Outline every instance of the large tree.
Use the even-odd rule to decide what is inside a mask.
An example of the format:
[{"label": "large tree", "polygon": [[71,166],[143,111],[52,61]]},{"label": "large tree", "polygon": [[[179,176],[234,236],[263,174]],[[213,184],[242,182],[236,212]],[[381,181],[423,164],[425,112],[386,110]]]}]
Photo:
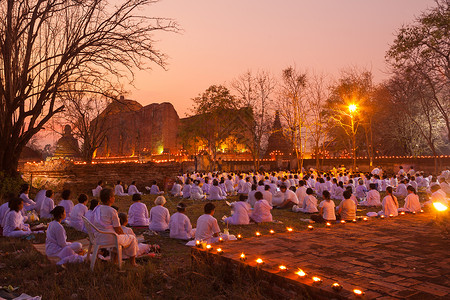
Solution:
[{"label": "large tree", "polygon": [[0,170],[12,175],[16,175],[19,156],[25,146],[35,134],[39,132],[52,117],[64,110],[64,106],[60,101],[62,93],[71,92],[89,86],[89,92],[97,93],[97,82],[107,83],[117,81],[125,76],[132,80],[132,68],[147,68],[150,61],[164,67],[165,59],[163,53],[155,49],[152,34],[156,31],[177,31],[176,24],[168,19],[145,17],[137,10],[157,1],[151,0],[137,0],[123,1],[115,6],[108,4],[108,0],[87,0],[83,1],[67,0],[7,0],[0,3]]}]

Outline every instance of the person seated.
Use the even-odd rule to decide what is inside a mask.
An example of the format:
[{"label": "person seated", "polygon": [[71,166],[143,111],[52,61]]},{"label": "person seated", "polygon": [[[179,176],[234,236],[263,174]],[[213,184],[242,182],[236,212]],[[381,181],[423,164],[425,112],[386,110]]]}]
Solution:
[{"label": "person seated", "polygon": [[36,194],[35,201],[36,203],[35,208],[36,212],[40,215],[40,209],[45,198],[46,191],[47,190],[43,189]]},{"label": "person seated", "polygon": [[382,210],[377,214],[380,216],[391,216],[393,217],[398,216],[398,210],[399,206],[398,203],[397,198],[393,193],[393,188],[389,186],[386,190],[386,194],[388,194],[383,198],[382,205]]},{"label": "person seated", "polygon": [[[147,207],[144,203],[141,202],[142,198],[140,194],[134,194],[132,197],[132,201],[134,202],[129,208],[128,214],[129,218],[129,225],[134,227],[149,226],[150,223],[149,218],[149,213]],[[128,216],[127,219],[128,221]]]},{"label": "person seated", "polygon": [[142,195],[141,191],[140,193],[136,186],[136,181],[132,181],[131,185],[128,188],[128,195],[133,196],[131,195],[137,194]]},{"label": "person seated", "polygon": [[363,206],[370,206],[368,207],[375,206],[381,206],[380,195],[380,194],[377,189],[377,187],[375,183],[370,183],[369,185],[370,189],[368,193],[367,194],[366,200],[363,201],[358,204],[358,205]]},{"label": "person seated", "polygon": [[169,224],[170,234],[170,238],[185,240],[189,240],[194,238],[196,229],[193,229],[189,218],[186,214],[186,204],[179,202],[176,208],[177,212],[173,214],[170,218]]},{"label": "person seated", "polygon": [[183,198],[187,199],[191,197],[191,187],[192,189],[191,179],[189,178],[188,177],[185,181],[185,185],[183,186],[182,195]]},{"label": "person seated", "polygon": [[250,177],[246,177],[245,182],[242,178],[239,182],[238,189],[237,193],[241,194],[248,195],[248,194],[251,190],[252,184],[250,181]]},{"label": "person seated", "polygon": [[234,194],[235,190],[234,189],[234,184],[232,180],[232,176],[230,175],[228,175],[227,178],[224,183],[225,187],[225,189],[226,193],[231,194],[229,195]]},{"label": "person seated", "polygon": [[263,198],[263,194],[261,192],[257,192],[255,195],[256,201],[253,211],[251,214],[251,218],[254,222],[258,223],[267,222],[272,222],[273,220],[272,215],[270,211],[272,207],[267,200]]},{"label": "person seated", "polygon": [[281,185],[280,188],[280,193],[276,195],[278,196],[276,197],[274,196],[272,200],[274,206],[278,208],[286,208],[291,209],[294,205],[298,205],[299,204],[299,200],[297,198],[296,194],[291,190],[287,189],[287,185]]},{"label": "person seated", "polygon": [[270,190],[270,187],[267,183],[264,187],[264,191],[262,192],[263,196],[263,199],[267,201],[271,207],[272,206],[274,205],[272,203],[273,195]]},{"label": "person seated", "polygon": [[341,200],[341,202],[344,198],[343,197],[344,188],[342,180],[341,182],[340,180],[334,189],[334,193],[332,198],[336,200]]},{"label": "person seated", "polygon": [[204,195],[202,190],[200,186],[199,187],[200,181],[198,180],[194,180],[194,184],[191,186],[190,193],[190,198],[193,200],[202,200],[206,198],[206,195]]},{"label": "person seated", "polygon": [[250,222],[251,208],[250,204],[246,201],[247,197],[243,194],[239,194],[239,201],[231,203],[231,207],[234,212],[231,217],[226,218],[224,221],[226,224],[233,225],[248,225]]},{"label": "person seated", "polygon": [[433,184],[435,185],[431,185],[430,188],[431,195],[429,196],[429,200],[424,203],[423,206],[430,206],[435,202],[439,202],[447,206],[449,205],[448,200],[446,197],[446,195],[442,190],[439,184]]},{"label": "person seated", "polygon": [[335,205],[334,201],[331,200],[331,196],[329,191],[325,190],[322,193],[324,200],[320,202],[319,206],[320,210],[320,214],[318,215],[313,215],[311,216],[311,220],[315,221],[317,223],[324,223],[330,221],[334,221],[336,220],[335,209]]},{"label": "person seated", "polygon": [[220,188],[219,183],[217,179],[214,179],[213,182],[212,186],[210,186],[209,190],[208,188],[209,194],[207,198],[209,200],[221,200],[226,199],[226,195],[222,189]]},{"label": "person seated", "polygon": [[247,199],[247,203],[250,204],[251,207],[253,207],[256,201],[257,201],[254,195],[257,191],[257,185],[253,184],[252,183],[251,190],[248,194]]},{"label": "person seated", "polygon": [[93,214],[94,209],[98,206],[99,203],[98,200],[94,199],[92,199],[90,203],[90,206],[88,211],[86,212],[85,216],[93,225],[94,221]]},{"label": "person seated", "polygon": [[[112,232],[117,234],[118,243],[123,247],[122,252],[124,256],[130,257],[130,263],[135,266],[136,266],[135,258],[138,251],[138,244],[136,236],[124,233],[121,227],[119,218],[118,217],[118,213],[112,206],[115,201],[114,190],[107,188],[101,190],[100,195],[101,204],[94,209],[94,220],[93,224],[101,231]],[[109,244],[113,244],[114,240],[113,236],[109,234],[103,234],[99,233],[96,237],[101,243]]]},{"label": "person seated", "polygon": [[366,197],[367,190],[363,180],[359,180],[358,182],[358,186],[356,188],[355,196],[360,200]]},{"label": "person seated", "polygon": [[[57,206],[50,212],[53,216],[53,220],[49,224],[46,232],[45,251],[47,256],[52,257],[57,257],[61,260],[56,264],[63,264],[68,262],[72,263],[79,262],[79,263],[84,261],[85,257],[77,254],[82,250],[82,244],[78,242],[67,242],[67,237],[66,232],[64,228],[61,224],[61,221],[66,218],[64,206]],[[86,196],[86,202],[87,200],[87,196],[83,194],[82,195]]]},{"label": "person seated", "polygon": [[306,193],[307,187],[305,185],[305,181],[303,180],[299,180],[299,186],[295,193],[296,193],[297,199],[298,199],[300,204],[302,204],[304,199],[307,195]]},{"label": "person seated", "polygon": [[405,199],[404,207],[397,210],[400,212],[402,211],[412,213],[416,213],[421,211],[421,205],[419,200],[419,196],[416,193],[416,191],[413,186],[409,186],[407,187],[408,195]]},{"label": "person seated", "polygon": [[153,179],[152,184],[150,188],[150,194],[153,195],[160,195],[164,194],[164,191],[160,191],[160,190],[155,179],[154,181]]},{"label": "person seated", "polygon": [[162,196],[158,196],[155,200],[155,202],[154,202],[156,206],[152,207],[150,211],[149,224],[149,229],[155,231],[164,231],[168,229],[169,229],[170,215],[168,209],[164,207],[165,202],[166,204],[166,199]]},{"label": "person seated", "polygon": [[209,191],[211,186],[209,183],[210,178],[206,176],[204,179],[204,182],[202,186],[202,190],[203,194],[207,195],[208,193],[209,195]]},{"label": "person seated", "polygon": [[393,194],[394,196],[399,197],[406,197],[408,193],[407,192],[405,181],[404,179],[397,187],[395,192]]},{"label": "person seated", "polygon": [[293,206],[292,210],[295,212],[301,212],[310,214],[319,212],[318,211],[317,206],[318,201],[316,197],[313,196],[314,192],[312,188],[307,188],[306,192],[307,196],[304,199],[301,207],[298,205]]},{"label": "person seated", "polygon": [[63,206],[65,210],[66,214],[66,219],[62,220],[63,223],[67,222],[65,221],[70,219],[71,212],[74,206],[74,203],[69,199],[71,194],[71,191],[67,189],[65,191],[64,189],[61,195],[62,200],[58,203],[58,206]]},{"label": "person seated", "polygon": [[87,206],[86,206],[88,202],[88,198],[86,194],[80,194],[78,198],[78,204],[73,207],[70,218],[67,223],[72,227],[79,231],[83,231],[86,232],[86,230],[84,226],[84,222],[82,218],[86,214],[88,210]]},{"label": "person seated", "polygon": [[228,240],[228,235],[226,234],[220,235],[220,228],[217,221],[213,216],[215,212],[215,205],[212,203],[207,203],[204,207],[204,214],[200,216],[197,220],[197,226],[195,234],[195,240],[204,241],[208,243],[215,243],[219,241],[219,237],[222,237],[223,240]]},{"label": "person seated", "polygon": [[100,193],[103,188],[103,181],[101,180],[97,182],[99,183],[98,184],[96,188],[92,190],[93,196],[94,197],[99,197]]},{"label": "person seated", "polygon": [[170,194],[174,197],[182,197],[182,194],[181,189],[182,191],[181,182],[178,180],[176,180],[170,192]]},{"label": "person seated", "polygon": [[19,197],[23,200],[25,211],[30,211],[36,208],[36,202],[29,198],[29,192],[30,188],[29,184],[26,184],[26,183],[21,186],[20,195]]},{"label": "person seated", "polygon": [[116,197],[117,196],[127,196],[128,194],[124,192],[124,187],[123,189],[122,182],[119,180],[118,179],[116,186],[115,184],[115,189],[114,189]]},{"label": "person seated", "polygon": [[40,217],[43,218],[51,219],[52,217],[51,213],[50,212],[55,208],[53,198],[54,194],[52,190],[47,190],[46,193],[45,197],[46,196],[42,202],[40,210]]},{"label": "person seated", "polygon": [[438,179],[439,185],[441,189],[446,195],[446,196],[450,197],[450,185],[443,176]]},{"label": "person seated", "polygon": [[24,218],[21,212],[24,207],[23,200],[20,198],[14,198],[9,201],[9,211],[4,218],[2,225],[3,225],[3,235],[7,237],[20,237],[29,235],[33,232],[30,229],[29,225],[24,223]]},{"label": "person seated", "polygon": [[344,200],[339,204],[338,209],[337,207],[339,217],[337,218],[339,219],[347,221],[351,221],[355,219],[356,217],[357,206],[353,200],[351,198],[352,194],[350,190],[346,190],[343,194]]},{"label": "person seated", "polygon": [[[123,230],[124,234],[126,234],[132,236],[136,236],[132,228],[127,227],[128,222],[128,218],[127,214],[123,213],[119,213],[118,215],[122,230]],[[138,241],[138,249],[136,255],[138,257],[147,254],[152,251],[152,246],[148,244],[140,243]],[[123,255],[124,260],[129,258],[127,255]]]},{"label": "person seated", "polygon": [[[3,224],[5,219],[6,214],[10,211],[9,204],[10,206],[10,201],[15,198],[13,193],[9,193],[6,197],[6,202],[1,205],[0,208],[0,227],[3,228]],[[1,229],[0,231],[1,233]]]}]

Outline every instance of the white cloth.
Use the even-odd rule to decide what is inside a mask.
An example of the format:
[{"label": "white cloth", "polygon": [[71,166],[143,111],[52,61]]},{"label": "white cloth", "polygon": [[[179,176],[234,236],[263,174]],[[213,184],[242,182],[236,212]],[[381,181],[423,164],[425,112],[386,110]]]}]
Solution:
[{"label": "white cloth", "polygon": [[384,197],[382,203],[382,207],[383,209],[378,213],[379,215],[390,216],[398,216],[398,207],[395,203],[394,199],[389,195],[388,195]]},{"label": "white cloth", "polygon": [[152,185],[150,189],[150,194],[153,195],[159,195],[164,193],[163,191],[162,193],[157,185]]},{"label": "white cloth", "polygon": [[23,201],[24,205],[24,209],[27,211],[28,211],[32,210],[36,208],[36,205],[35,201],[34,201],[28,197],[28,194],[23,193],[19,196]]},{"label": "white cloth", "polygon": [[356,187],[355,196],[359,199],[361,199],[366,197],[366,194],[367,190],[365,186],[363,185],[359,185]]},{"label": "white cloth", "polygon": [[190,192],[191,192],[192,185],[188,184],[187,184],[183,186],[182,194],[183,198],[190,198],[191,194]]},{"label": "white cloth", "polygon": [[169,228],[170,216],[168,209],[163,206],[159,205],[156,206],[151,208],[150,213],[149,222],[149,228],[150,230],[159,231],[164,231]]},{"label": "white cloth", "polygon": [[262,192],[263,196],[263,199],[267,201],[272,207],[273,203],[272,205],[273,194],[268,190],[266,190]]},{"label": "white cloth", "polygon": [[307,195],[304,199],[302,206],[303,207],[300,207],[296,205],[293,207],[293,211],[295,212],[314,213],[318,212],[317,206],[317,202],[318,202],[317,198],[312,195]]},{"label": "white cloth", "polygon": [[406,197],[407,195],[408,194],[406,185],[404,183],[400,183],[397,187],[395,192],[393,194],[397,197]]},{"label": "white cloth", "polygon": [[224,194],[223,190],[218,186],[212,185],[208,190],[209,192],[209,196],[206,198],[209,200],[222,200],[226,198],[226,194]]},{"label": "white cloth", "polygon": [[40,217],[43,218],[51,219],[52,217],[53,216],[49,213],[54,209],[54,203],[53,199],[47,197],[46,196],[42,202],[40,210]]},{"label": "white cloth", "polygon": [[79,231],[85,231],[84,224],[82,217],[82,216],[86,216],[85,215],[88,210],[87,206],[82,203],[78,203],[78,204],[74,206],[70,215],[69,224],[72,227]]},{"label": "white cloth", "polygon": [[214,217],[209,214],[203,214],[203,215],[199,217],[197,221],[197,225],[195,235],[195,239],[205,241],[210,243],[215,241],[213,235],[216,234],[220,233],[220,229],[217,221]]},{"label": "white cloth", "polygon": [[131,195],[138,194],[143,194],[140,192],[139,191],[135,185],[130,185],[128,188],[128,195],[133,196]]},{"label": "white cloth", "polygon": [[256,201],[255,195],[257,191],[255,190],[251,190],[248,194],[247,203],[252,207],[253,207],[257,200]]},{"label": "white cloth", "polygon": [[7,203],[3,203],[0,207],[0,226],[4,227],[2,226],[3,222],[5,219],[6,214],[8,213],[10,209],[9,208],[9,202],[5,202]]},{"label": "white cloth", "polygon": [[175,183],[172,188],[170,194],[171,192],[172,196],[177,197],[181,197],[182,195],[181,189],[181,185],[177,183]]},{"label": "white cloth", "polygon": [[24,223],[24,219],[21,213],[13,210],[11,210],[6,214],[5,218],[3,230],[3,235],[9,237],[18,237],[31,234],[31,230],[28,228],[30,227],[25,224]]},{"label": "white cloth", "polygon": [[75,252],[79,252],[82,248],[81,244],[77,242],[73,243],[67,242],[67,238],[65,229],[58,221],[53,221],[48,224],[48,227],[46,233],[46,239],[45,248],[47,256],[59,257],[61,259],[71,255],[75,255]]},{"label": "white cloth", "polygon": [[381,206],[380,195],[380,193],[376,190],[370,190],[367,194],[366,200],[359,203],[359,205],[364,206]]},{"label": "white cloth", "polygon": [[404,206],[402,210],[399,209],[399,211],[414,212],[420,212],[421,210],[421,205],[419,200],[419,196],[413,193],[409,193],[405,200]]},{"label": "white cloth", "polygon": [[35,209],[40,215],[40,211],[42,204],[42,203],[46,197],[45,194],[46,194],[46,190],[41,190],[36,194],[35,198],[36,206],[35,204]]},{"label": "white cloth", "polygon": [[202,189],[197,185],[194,184],[191,188],[190,191],[190,198],[194,200],[198,200],[203,199],[206,197],[203,193]]},{"label": "white cloth", "polygon": [[119,184],[117,184],[114,189],[116,197],[117,196],[126,196],[129,195],[125,193],[124,190],[123,186]]},{"label": "white cloth", "polygon": [[85,215],[85,216],[93,225],[94,221],[94,217],[93,210],[88,210]]},{"label": "white cloth", "polygon": [[270,211],[273,207],[264,199],[260,200],[258,200],[255,204],[253,211],[251,215],[252,220],[253,220],[258,223],[265,222],[271,222],[273,221],[271,212]]},{"label": "white cloth", "polygon": [[226,192],[229,193],[233,193],[234,191],[234,185],[232,181],[232,180],[227,179],[225,180],[225,184]]},{"label": "white cloth", "polygon": [[[136,254],[137,257],[143,255],[147,253],[149,253],[151,246],[148,244],[138,243],[138,250]],[[135,234],[131,228],[125,226],[121,226],[122,229],[124,233],[131,236],[135,236]],[[129,256],[125,255],[124,254],[123,258],[129,258]]]},{"label": "white cloth", "polygon": [[149,226],[150,223],[149,218],[149,213],[147,207],[144,203],[140,202],[135,202],[129,207],[128,216],[128,222],[130,226]]},{"label": "white cloth", "polygon": [[320,202],[319,207],[322,208],[323,213],[322,217],[326,220],[330,221],[331,220],[336,220],[335,209],[335,205],[334,201],[330,200],[331,201],[325,200],[324,200]]},{"label": "white cloth", "polygon": [[234,212],[232,216],[225,219],[224,222],[233,225],[245,225],[249,224],[250,221],[251,207],[249,203],[241,201],[236,202],[232,203],[232,207],[234,211]]},{"label": "white cloth", "polygon": [[98,185],[95,189],[92,190],[93,196],[94,197],[99,197],[100,195],[101,189],[102,191],[102,186]]},{"label": "white cloth", "polygon": [[185,214],[178,212],[177,212],[170,217],[169,227],[170,231],[170,238],[187,240],[193,238],[195,234],[195,230],[192,229],[192,227],[191,223],[189,219]]},{"label": "white cloth", "polygon": [[62,199],[58,204],[58,206],[63,206],[65,210],[66,214],[66,219],[63,220],[64,223],[65,221],[66,220],[70,220],[70,218],[71,212],[74,206],[73,202],[70,200],[66,200]]}]

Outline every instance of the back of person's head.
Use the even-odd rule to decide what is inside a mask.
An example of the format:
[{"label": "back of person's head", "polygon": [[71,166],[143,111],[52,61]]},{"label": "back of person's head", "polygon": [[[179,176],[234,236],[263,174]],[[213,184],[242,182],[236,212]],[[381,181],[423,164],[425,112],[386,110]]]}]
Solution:
[{"label": "back of person's head", "polygon": [[347,185],[345,189],[348,190],[352,191],[352,189],[353,191],[352,186],[348,185],[348,187]]},{"label": "back of person's head", "polygon": [[132,181],[131,184],[134,185],[135,185],[136,181]]},{"label": "back of person's head", "polygon": [[89,200],[88,199],[88,198],[86,194],[80,194],[78,198],[78,203],[84,203]]},{"label": "back of person's head", "polygon": [[388,194],[392,194],[393,192],[393,188],[390,186],[389,185],[386,189],[386,191]]},{"label": "back of person's head", "polygon": [[283,184],[280,186],[280,190],[285,191],[287,190],[287,186]]},{"label": "back of person's head", "polygon": [[416,194],[416,191],[414,187],[410,185],[408,187],[407,185],[407,190],[412,192],[412,193]]},{"label": "back of person's head", "polygon": [[212,203],[207,203],[206,205],[205,203],[204,209],[204,213],[207,214],[211,214],[213,210],[214,212],[215,208],[215,205]]},{"label": "back of person's head", "polygon": [[185,183],[186,185],[190,184],[190,180],[191,181],[189,177],[187,179],[186,177]]},{"label": "back of person's head", "polygon": [[244,194],[240,194],[239,197],[239,201],[246,201],[248,198],[248,196]]},{"label": "back of person's head", "polygon": [[343,182],[341,181],[339,181],[338,186],[342,188],[343,188]]},{"label": "back of person's head", "polygon": [[119,214],[118,212],[118,217],[121,225],[123,225],[127,223],[128,221],[128,217],[126,213],[120,212]]},{"label": "back of person's head", "polygon": [[25,183],[23,184],[22,184],[20,189],[20,193],[24,193],[28,191],[30,187],[29,184]]},{"label": "back of person's head", "polygon": [[53,191],[51,190],[46,190],[45,196],[49,198],[51,198],[53,195]]},{"label": "back of person's head", "polygon": [[13,211],[19,212],[20,208],[20,206],[23,202],[24,201],[20,198],[16,197],[16,198],[11,199],[8,204],[8,207]]},{"label": "back of person's head", "polygon": [[264,186],[264,180],[260,180],[258,183],[259,186]]},{"label": "back of person's head", "polygon": [[292,186],[289,187],[289,191],[290,190],[294,192],[296,192],[296,187],[292,185]]},{"label": "back of person's head", "polygon": [[433,193],[441,189],[440,185],[439,184],[435,184],[430,187],[431,192],[433,192]]},{"label": "back of person's head", "polygon": [[64,215],[65,210],[63,206],[56,206],[51,212],[50,210],[50,214],[52,214],[54,219],[58,221],[62,219],[63,213]]},{"label": "back of person's head", "polygon": [[329,200],[330,200],[331,196],[329,191],[328,190],[324,190],[322,194],[324,199]]},{"label": "back of person's head", "polygon": [[213,182],[213,186],[218,186],[219,184],[218,180],[216,179],[214,179]]},{"label": "back of person's head", "polygon": [[65,191],[64,189],[61,195],[61,198],[64,200],[68,200],[71,194],[71,191],[67,189]]},{"label": "back of person's head", "polygon": [[252,184],[251,186],[251,190],[254,191],[257,189],[257,185],[256,184]]},{"label": "back of person's head", "polygon": [[270,190],[270,186],[269,185],[265,185],[264,188],[265,191],[269,191]]},{"label": "back of person's head", "polygon": [[134,202],[142,200],[142,198],[140,194],[136,193],[137,194],[133,194],[132,198],[132,202],[133,200]]},{"label": "back of person's head", "polygon": [[304,186],[305,184],[304,180],[299,180],[299,186]]},{"label": "back of person's head", "polygon": [[187,207],[185,203],[181,202],[179,203],[178,203],[176,208],[177,210],[177,212],[184,213],[186,211],[186,207]]},{"label": "back of person's head", "polygon": [[158,196],[155,200],[155,202],[153,202],[157,205],[164,205],[166,202],[166,200],[164,196]]},{"label": "back of person's head", "polygon": [[370,183],[369,185],[370,189],[374,190],[375,188],[376,190],[376,184],[374,183]]},{"label": "back of person's head", "polygon": [[93,198],[90,202],[90,206],[89,209],[92,210],[96,207],[98,206],[99,202],[98,200],[94,199]]},{"label": "back of person's head", "polygon": [[103,183],[102,179],[101,181],[100,179],[98,182],[98,185],[102,185]]},{"label": "back of person's head", "polygon": [[100,191],[100,199],[103,204],[107,204],[114,195],[114,191],[113,190],[109,188],[105,188]]},{"label": "back of person's head", "polygon": [[117,185],[120,185],[121,183],[121,181],[119,179],[117,182]]},{"label": "back of person's head", "polygon": [[358,181],[359,185],[363,185],[364,183],[364,181],[362,180],[360,180]]},{"label": "back of person's head", "polygon": [[256,195],[254,195],[256,200],[260,200],[263,199],[263,196],[261,192],[259,191],[254,194]]},{"label": "back of person's head", "polygon": [[343,194],[345,200],[346,199],[350,199],[352,195],[352,192],[349,190],[345,190]]},{"label": "back of person's head", "polygon": [[311,195],[314,193],[313,189],[311,188],[307,188],[306,193],[306,194]]}]

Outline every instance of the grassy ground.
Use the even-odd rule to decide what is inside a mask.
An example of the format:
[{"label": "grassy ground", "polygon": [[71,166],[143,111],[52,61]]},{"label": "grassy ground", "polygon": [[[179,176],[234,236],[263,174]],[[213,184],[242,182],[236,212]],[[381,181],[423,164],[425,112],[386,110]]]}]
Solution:
[{"label": "grassy ground", "polygon": [[[64,269],[52,264],[32,247],[32,243],[45,243],[45,236],[41,233],[33,241],[0,237],[0,285],[19,286],[18,292],[33,295],[42,295],[44,299],[197,299],[201,298],[226,299],[265,299],[264,294],[257,283],[248,278],[236,278],[236,280],[224,282],[222,274],[217,274],[214,270],[191,268],[190,248],[178,241],[158,236],[147,237],[147,241],[161,245],[162,258],[152,258],[140,261],[141,267],[136,269],[126,265],[120,273],[114,264],[99,262],[93,274],[90,271],[87,264],[69,265]],[[273,219],[283,223],[254,224],[243,226],[229,226],[230,234],[241,234],[245,237],[252,237],[257,230],[266,235],[272,229],[276,231],[285,231],[287,226],[292,227],[296,231],[305,229],[308,224],[299,220],[310,216],[300,213],[294,213],[288,210],[273,210]],[[187,214],[195,228],[197,218],[202,214],[205,202],[197,201],[184,201],[188,205]],[[115,204],[121,212],[127,212],[132,202],[130,197],[117,197]],[[230,216],[230,208],[222,201],[217,201],[215,217],[220,220],[224,214]],[[68,240],[74,242],[87,236],[70,228],[66,228]],[[166,206],[172,214],[176,211],[175,206],[181,200],[166,196],[167,202]],[[144,195],[142,200],[150,209],[156,196]],[[380,210],[371,208],[358,211],[358,215],[364,215],[369,211]],[[219,222],[221,230],[226,226]],[[404,201],[400,199],[400,207]],[[234,201],[235,197],[228,200]]]}]

